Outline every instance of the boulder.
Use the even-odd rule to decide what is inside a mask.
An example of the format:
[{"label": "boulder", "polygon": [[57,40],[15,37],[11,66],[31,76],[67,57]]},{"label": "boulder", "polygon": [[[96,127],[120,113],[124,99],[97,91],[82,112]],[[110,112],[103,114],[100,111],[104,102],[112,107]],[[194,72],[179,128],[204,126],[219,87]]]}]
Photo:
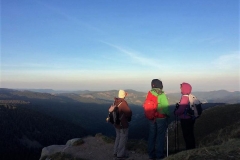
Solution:
[{"label": "boulder", "polygon": [[53,145],[45,147],[42,149],[40,160],[46,160],[42,158],[47,157],[54,154],[58,152],[61,152],[65,150],[63,149],[67,146],[65,145]]},{"label": "boulder", "polygon": [[76,146],[80,145],[84,143],[84,140],[81,138],[73,138],[75,139],[68,140],[66,144],[66,146]]}]

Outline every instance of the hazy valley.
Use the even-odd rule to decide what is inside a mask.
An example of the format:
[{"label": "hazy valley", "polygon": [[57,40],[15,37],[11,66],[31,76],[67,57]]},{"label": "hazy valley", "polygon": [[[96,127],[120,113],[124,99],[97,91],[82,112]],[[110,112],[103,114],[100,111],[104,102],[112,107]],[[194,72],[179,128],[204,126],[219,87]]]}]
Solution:
[{"label": "hazy valley", "polygon": [[[41,150],[43,147],[54,144],[65,144],[67,140],[78,137],[82,137],[99,133],[110,137],[114,137],[114,130],[112,126],[105,121],[108,113],[108,109],[113,101],[114,96],[117,96],[117,90],[105,91],[82,91],[68,92],[49,90],[17,90],[1,88],[0,91],[0,101],[1,135],[0,139],[1,155],[3,159],[18,159],[19,157],[23,157],[23,159],[39,159]],[[148,129],[147,120],[144,118],[142,104],[145,98],[146,93],[134,91],[135,90],[127,90],[128,94],[126,99],[133,112],[133,116],[129,132],[129,139],[146,139],[148,134]],[[192,94],[196,95],[203,103],[203,108],[205,109],[220,106],[224,106],[228,104],[237,104],[238,109],[240,102],[240,92],[230,92],[222,90],[217,91],[205,92],[197,92]],[[226,120],[226,123],[220,123],[218,127],[205,126],[205,133],[201,133],[198,137],[205,137],[209,134],[217,131],[239,121],[239,111],[236,107],[229,112],[236,118],[227,117],[232,120]],[[180,95],[179,93],[172,93],[167,95],[169,99],[171,112],[175,109],[175,103],[179,102]],[[198,124],[204,126],[206,118],[202,118],[197,122],[202,124]],[[173,113],[168,123],[170,124],[175,119]],[[210,119],[215,122],[220,119]]]}]

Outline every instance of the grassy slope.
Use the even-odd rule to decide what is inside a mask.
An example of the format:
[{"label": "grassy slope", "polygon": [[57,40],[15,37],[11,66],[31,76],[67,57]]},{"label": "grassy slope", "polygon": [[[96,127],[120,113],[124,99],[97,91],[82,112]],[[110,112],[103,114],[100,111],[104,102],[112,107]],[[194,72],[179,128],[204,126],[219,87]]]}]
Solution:
[{"label": "grassy slope", "polygon": [[240,159],[240,150],[239,152],[240,140],[238,139],[233,139],[218,145],[217,145],[206,147],[202,147],[197,149],[186,151],[180,152],[176,154],[172,155],[167,158],[164,159],[168,160],[198,160],[211,159],[211,160],[215,159],[228,160],[228,159],[235,160]]},{"label": "grassy slope", "polygon": [[[199,147],[193,150],[178,152],[180,153],[170,155],[167,159],[178,159],[182,160],[201,159],[240,159],[240,117],[240,104],[234,104],[232,105],[227,105],[219,106],[206,110],[202,115],[196,122],[195,127],[195,135],[198,146]],[[182,140],[182,136],[180,126],[179,128],[179,136],[180,150],[184,150],[184,141]]]}]

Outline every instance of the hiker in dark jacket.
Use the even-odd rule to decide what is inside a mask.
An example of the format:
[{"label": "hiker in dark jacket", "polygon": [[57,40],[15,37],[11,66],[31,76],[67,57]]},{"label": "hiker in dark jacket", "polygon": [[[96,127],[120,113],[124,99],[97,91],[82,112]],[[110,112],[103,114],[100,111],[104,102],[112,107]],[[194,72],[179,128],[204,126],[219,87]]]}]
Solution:
[{"label": "hiker in dark jacket", "polygon": [[114,126],[116,131],[116,137],[114,147],[114,156],[116,156],[118,158],[124,158],[128,157],[128,153],[126,151],[126,145],[128,138],[128,134],[129,122],[131,121],[132,113],[131,109],[129,108],[128,104],[125,100],[125,98],[127,95],[127,93],[123,90],[119,90],[118,97],[119,98],[115,98],[115,100],[114,104],[119,107],[119,116],[121,120],[119,125],[115,124]]},{"label": "hiker in dark jacket", "polygon": [[192,89],[191,85],[187,83],[183,82],[185,83],[180,84],[181,93],[182,95],[178,106],[175,111],[175,115],[177,115],[180,119],[183,136],[185,143],[187,151],[189,149],[194,149],[195,147],[194,127],[195,119],[191,119],[193,118],[185,113],[185,109],[189,106],[189,99],[188,95],[191,93]]}]

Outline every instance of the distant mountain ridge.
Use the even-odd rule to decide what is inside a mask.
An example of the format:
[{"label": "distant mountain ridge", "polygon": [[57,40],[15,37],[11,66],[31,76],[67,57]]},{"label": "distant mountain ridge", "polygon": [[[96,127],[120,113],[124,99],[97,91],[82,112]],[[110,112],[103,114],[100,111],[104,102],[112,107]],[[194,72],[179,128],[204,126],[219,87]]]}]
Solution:
[{"label": "distant mountain ridge", "polygon": [[[203,92],[205,91],[197,92],[193,92],[193,94],[199,98],[203,103],[227,103],[229,104],[240,103],[240,91],[231,92],[224,90],[217,90],[215,91],[209,91]],[[66,94],[73,93],[78,94],[82,97],[90,98],[94,99],[105,100],[110,102],[112,101],[114,96],[117,96],[118,92],[118,90],[100,91],[92,91],[86,90],[84,91],[79,91],[65,92],[65,94]],[[128,92],[128,96],[125,98],[130,102],[128,103],[138,104],[142,104],[146,96],[147,92],[141,92],[133,90],[125,90]],[[176,93],[166,93],[169,99],[169,104],[174,104],[178,102],[181,96],[180,92]],[[58,93],[53,90],[51,90],[55,92],[48,92],[51,93]],[[60,93],[57,94],[61,95],[65,95],[61,93]]]},{"label": "distant mountain ridge", "polygon": [[[93,91],[87,90],[79,91],[81,90],[75,91],[58,91],[50,89],[27,89],[27,91],[30,91],[42,93],[48,93],[53,95],[60,96],[58,95],[69,97],[67,98],[72,98],[79,101],[83,101],[85,102],[90,100],[91,98],[95,103],[99,100],[105,102],[112,102],[114,97],[116,97],[118,93],[118,90],[100,91]],[[231,92],[224,90],[218,90],[214,91],[209,91],[193,92],[193,94],[199,98],[203,103],[225,103],[229,104],[240,103],[240,91]],[[130,103],[138,105],[142,104],[146,96],[147,92],[142,92],[129,89],[125,91],[129,93],[126,98],[128,101]],[[169,103],[172,104],[178,103],[181,95],[179,91],[178,93],[166,93],[169,99]]]}]

